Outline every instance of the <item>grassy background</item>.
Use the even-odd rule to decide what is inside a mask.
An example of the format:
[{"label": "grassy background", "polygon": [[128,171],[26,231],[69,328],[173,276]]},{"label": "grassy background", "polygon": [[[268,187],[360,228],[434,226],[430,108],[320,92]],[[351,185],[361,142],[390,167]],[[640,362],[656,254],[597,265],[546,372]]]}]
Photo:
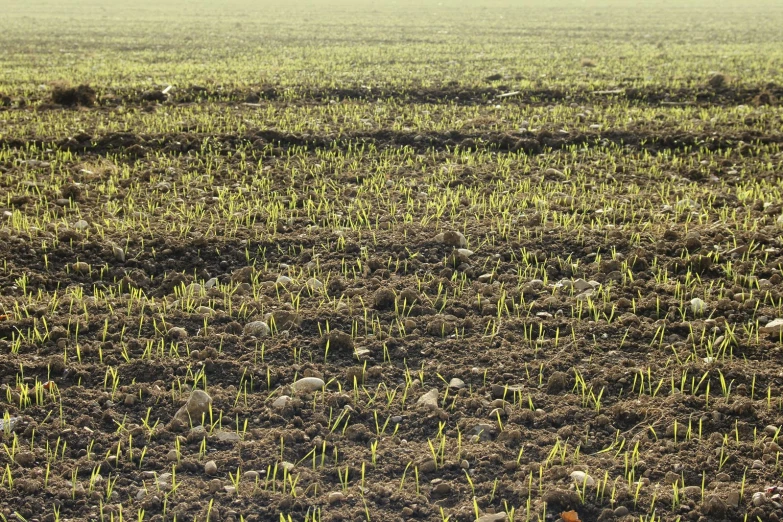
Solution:
[{"label": "grassy background", "polygon": [[[146,0],[108,5],[103,2],[66,0],[61,2],[35,1],[6,6],[0,26],[0,93],[17,96],[33,93],[39,85],[54,81],[95,84],[96,88],[149,88],[169,84],[238,87],[273,84],[280,87],[323,88],[368,86],[401,88],[436,87],[453,82],[461,86],[487,85],[486,77],[497,73],[505,77],[498,82],[515,89],[536,88],[589,89],[656,85],[674,87],[702,84],[711,71],[721,71],[747,86],[783,81],[783,4],[775,1],[570,1],[397,1],[381,3],[363,1],[211,2],[202,0],[161,2]],[[582,59],[592,59],[596,67],[582,67]]]}]

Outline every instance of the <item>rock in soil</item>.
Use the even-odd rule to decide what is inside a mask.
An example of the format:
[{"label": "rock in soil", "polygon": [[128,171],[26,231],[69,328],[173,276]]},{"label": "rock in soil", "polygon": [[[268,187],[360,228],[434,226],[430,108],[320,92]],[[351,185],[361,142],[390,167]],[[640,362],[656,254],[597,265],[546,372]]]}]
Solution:
[{"label": "rock in soil", "polygon": [[506,512],[499,512],[492,514],[487,514],[480,516],[477,520],[477,522],[508,522],[508,516]]},{"label": "rock in soil", "polygon": [[434,240],[445,245],[458,248],[465,248],[467,245],[467,241],[465,237],[461,232],[455,231],[447,231],[437,234],[434,238]]},{"label": "rock in soil", "polygon": [[428,408],[434,409],[438,407],[439,391],[436,389],[431,389],[417,400],[417,405],[424,406]]},{"label": "rock in soil", "polygon": [[296,393],[310,393],[321,390],[325,386],[325,382],[322,379],[314,377],[305,377],[298,380],[291,385],[292,390]]},{"label": "rock in soil", "polygon": [[191,394],[186,404],[181,407],[173,418],[186,426],[200,424],[202,423],[202,418],[206,417],[208,421],[210,407],[212,403],[212,398],[205,392],[201,390],[194,390]]}]

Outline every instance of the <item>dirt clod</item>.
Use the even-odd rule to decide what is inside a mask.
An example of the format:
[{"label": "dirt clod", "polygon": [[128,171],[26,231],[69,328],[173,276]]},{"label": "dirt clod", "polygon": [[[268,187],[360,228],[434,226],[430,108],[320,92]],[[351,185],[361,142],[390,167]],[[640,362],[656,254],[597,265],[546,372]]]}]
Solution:
[{"label": "dirt clod", "polygon": [[548,394],[555,394],[560,392],[564,390],[568,387],[569,383],[569,378],[567,374],[563,372],[555,372],[548,378],[546,390]]},{"label": "dirt clod", "polygon": [[88,85],[84,84],[74,87],[58,84],[53,87],[51,94],[51,98],[53,103],[65,106],[77,106],[92,107],[96,101],[96,93],[94,89]]},{"label": "dirt clod", "polygon": [[348,334],[339,330],[333,330],[323,335],[320,341],[320,348],[326,352],[327,348],[330,353],[345,353],[352,354],[355,346],[353,338]]},{"label": "dirt clod", "polygon": [[394,291],[390,288],[385,287],[377,290],[374,295],[374,307],[379,310],[388,310],[393,309],[396,301],[396,295]]}]

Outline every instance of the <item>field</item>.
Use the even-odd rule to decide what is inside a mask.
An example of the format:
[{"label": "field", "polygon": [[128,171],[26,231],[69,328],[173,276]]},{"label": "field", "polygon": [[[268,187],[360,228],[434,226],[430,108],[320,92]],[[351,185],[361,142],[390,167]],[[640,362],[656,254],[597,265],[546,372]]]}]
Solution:
[{"label": "field", "polygon": [[783,518],[783,130],[783,5],[778,1],[432,1],[151,2],[34,1],[3,6],[0,34],[0,521],[447,521],[777,521]]}]

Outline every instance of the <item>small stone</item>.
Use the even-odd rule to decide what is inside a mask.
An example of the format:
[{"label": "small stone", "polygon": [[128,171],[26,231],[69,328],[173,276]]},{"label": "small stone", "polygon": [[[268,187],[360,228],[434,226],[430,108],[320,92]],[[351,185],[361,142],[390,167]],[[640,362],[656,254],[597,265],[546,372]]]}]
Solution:
[{"label": "small stone", "polygon": [[434,409],[438,407],[439,394],[438,390],[433,388],[423,395],[417,400],[417,405],[421,405],[429,408]]},{"label": "small stone", "polygon": [[465,470],[468,470],[470,467],[469,463],[467,460],[463,459],[460,463],[460,467]]},{"label": "small stone", "polygon": [[573,286],[576,291],[579,292],[584,292],[584,291],[593,289],[593,287],[590,283],[585,280],[580,278],[573,282]]},{"label": "small stone", "polygon": [[583,487],[585,484],[589,487],[593,487],[595,484],[595,480],[585,472],[577,470],[571,473],[570,476],[575,483],[579,487]]},{"label": "small stone", "polygon": [[260,475],[259,472],[252,470],[248,470],[250,471],[246,471],[243,475],[243,479],[244,479],[250,482],[255,482],[260,479]]},{"label": "small stone", "polygon": [[204,468],[205,473],[208,475],[212,476],[216,474],[217,474],[218,469],[216,464],[214,460],[209,460],[211,461],[206,462]]},{"label": "small stone", "polygon": [[704,514],[717,519],[723,518],[726,512],[727,508],[726,504],[716,495],[710,495],[702,504],[702,511]]},{"label": "small stone", "polygon": [[751,468],[754,469],[763,469],[764,467],[764,465],[762,461],[760,460],[753,460]]},{"label": "small stone", "polygon": [[773,320],[763,327],[759,327],[759,333],[778,336],[783,332],[783,319],[779,318]]},{"label": "small stone", "polygon": [[752,495],[752,499],[751,501],[754,507],[759,507],[763,505],[767,502],[767,498],[764,492],[757,492]]},{"label": "small stone", "polygon": [[170,473],[162,473],[157,476],[156,484],[161,487],[166,487],[170,485],[171,484],[171,480],[172,474]]},{"label": "small stone", "polygon": [[289,277],[283,275],[279,275],[276,280],[276,284],[285,285],[292,283],[292,279]]},{"label": "small stone", "polygon": [[707,308],[707,304],[702,299],[698,298],[693,298],[690,302],[690,308],[694,315],[700,315],[705,312]]},{"label": "small stone", "polygon": [[207,393],[202,390],[194,390],[191,394],[186,404],[181,407],[176,413],[174,418],[179,421],[188,426],[192,423],[195,424],[201,424],[203,417],[208,417],[212,401],[211,397]]},{"label": "small stone", "polygon": [[0,418],[0,431],[6,431],[11,432],[14,430],[19,419],[18,417],[11,417],[7,425],[6,422],[3,418]]},{"label": "small stone", "polygon": [[492,440],[492,431],[494,426],[487,424],[479,424],[467,431],[466,435],[471,439],[475,438],[479,441],[487,441]]},{"label": "small stone", "polygon": [[678,482],[679,482],[681,477],[676,473],[670,471],[665,474],[664,482],[669,485],[672,485]]},{"label": "small stone", "polygon": [[318,391],[324,388],[325,383],[322,379],[315,377],[305,377],[298,380],[291,385],[292,390],[296,393],[309,393],[313,392]]},{"label": "small stone", "polygon": [[177,461],[179,458],[179,454],[174,448],[167,453],[167,460],[171,462]]},{"label": "small stone", "polygon": [[73,225],[75,229],[82,231],[88,228],[89,226],[88,222],[82,219],[80,220],[79,220]]},{"label": "small stone", "polygon": [[330,492],[327,498],[330,505],[338,504],[344,501],[346,497],[343,493],[339,492]]},{"label": "small stone", "polygon": [[232,495],[236,493],[236,487],[228,485],[227,485],[223,487],[224,491],[230,495]]},{"label": "small stone", "polygon": [[254,321],[245,325],[243,330],[243,334],[246,335],[261,338],[269,336],[270,331],[269,327],[265,322],[261,321]]},{"label": "small stone", "polygon": [[478,518],[477,522],[508,522],[508,516],[506,512],[497,512],[499,513],[487,514],[483,515]]},{"label": "small stone", "polygon": [[441,496],[446,496],[450,494],[452,490],[452,488],[450,484],[446,482],[441,482],[435,486],[432,490],[433,494]]},{"label": "small stone", "polygon": [[492,419],[493,420],[497,420],[498,418],[502,418],[507,416],[505,409],[501,408],[495,408],[489,412],[488,418]]},{"label": "small stone", "polygon": [[773,425],[769,425],[764,428],[764,434],[770,437],[774,437],[779,436],[780,432],[780,428],[777,426]]},{"label": "small stone", "polygon": [[222,430],[217,432],[216,436],[218,441],[225,442],[236,442],[242,440],[239,434],[233,431],[228,431]]},{"label": "small stone", "polygon": [[620,518],[627,516],[629,512],[628,508],[624,506],[619,506],[613,510],[615,511],[613,512],[615,517]]},{"label": "small stone", "polygon": [[77,262],[72,265],[72,269],[74,272],[81,273],[89,273],[91,269],[91,267],[88,263],[79,261],[80,262]]},{"label": "small stone", "polygon": [[449,384],[449,388],[458,390],[463,388],[466,386],[464,381],[460,379],[455,377],[450,380]]},{"label": "small stone", "polygon": [[272,407],[279,410],[284,409],[290,402],[292,400],[290,396],[283,395],[275,399],[272,403]]},{"label": "small stone", "polygon": [[447,231],[437,234],[434,238],[435,241],[450,246],[458,248],[463,248],[467,247],[467,241],[465,237],[461,232],[455,231]]},{"label": "small stone", "polygon": [[117,261],[124,262],[125,260],[125,251],[120,247],[115,245],[113,246],[112,247],[112,251],[113,255]]},{"label": "small stone", "polygon": [[736,507],[739,505],[740,501],[740,493],[737,491],[733,491],[728,494],[727,498],[726,503],[729,507]]},{"label": "small stone", "polygon": [[324,285],[321,281],[313,277],[311,277],[311,278],[307,280],[306,285],[309,289],[313,290],[313,291],[322,289]]},{"label": "small stone", "polygon": [[209,492],[212,494],[216,493],[222,489],[223,485],[222,481],[219,479],[214,479],[209,482]]}]

